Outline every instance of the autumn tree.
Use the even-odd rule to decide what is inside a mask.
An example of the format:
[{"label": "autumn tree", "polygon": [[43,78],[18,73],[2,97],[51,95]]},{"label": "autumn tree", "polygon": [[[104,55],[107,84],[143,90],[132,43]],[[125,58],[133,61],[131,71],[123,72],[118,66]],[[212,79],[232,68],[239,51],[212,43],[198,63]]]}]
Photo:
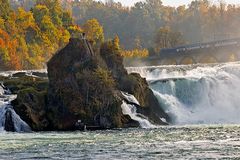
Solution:
[{"label": "autumn tree", "polygon": [[4,22],[5,23],[3,18],[1,16],[0,19],[0,28],[3,29],[5,28]]},{"label": "autumn tree", "polygon": [[0,0],[0,27],[1,31],[0,40],[0,57],[1,65],[9,69],[21,69],[42,68],[44,64],[58,49],[63,47],[68,41],[70,36],[77,37],[81,36],[81,33],[85,32],[88,39],[93,42],[94,48],[99,48],[100,44],[106,39],[111,39],[111,46],[118,50],[119,46],[119,41],[121,41],[121,54],[126,57],[140,57],[148,55],[158,53],[161,48],[172,47],[187,43],[195,43],[223,39],[240,37],[240,32],[239,25],[240,7],[236,5],[228,5],[219,0],[219,4],[212,3],[208,0],[193,0],[190,4],[177,7],[164,6],[161,0],[149,0],[138,2],[134,5],[130,7],[123,6],[121,3],[110,0],[105,3],[100,1],[90,0],[73,1],[53,0]]},{"label": "autumn tree", "polygon": [[0,0],[0,17],[4,18],[5,20],[7,18],[11,10],[10,5],[8,0]]},{"label": "autumn tree", "polygon": [[62,26],[62,21],[63,11],[61,5],[60,0],[37,0],[36,3],[38,5],[42,5],[47,7],[49,11],[49,13],[54,24],[58,26]]},{"label": "autumn tree", "polygon": [[103,28],[100,24],[97,19],[91,19],[87,21],[83,26],[83,30],[85,33],[87,38],[91,43],[92,41],[93,46],[99,46],[104,40],[104,33]]},{"label": "autumn tree", "polygon": [[22,68],[19,57],[17,53],[16,47],[17,45],[17,40],[15,39],[11,39],[9,35],[4,31],[0,29],[0,62],[1,60],[2,64],[6,64],[4,66],[5,69],[14,69],[18,70]]},{"label": "autumn tree", "polygon": [[113,40],[113,45],[115,50],[120,50],[120,41],[118,35],[115,35],[114,39]]}]

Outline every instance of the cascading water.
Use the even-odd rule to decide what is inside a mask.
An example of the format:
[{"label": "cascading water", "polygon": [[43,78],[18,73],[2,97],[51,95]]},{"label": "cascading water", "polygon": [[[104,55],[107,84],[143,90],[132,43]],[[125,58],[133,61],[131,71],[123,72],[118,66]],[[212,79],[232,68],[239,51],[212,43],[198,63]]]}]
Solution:
[{"label": "cascading water", "polygon": [[4,94],[4,90],[0,85],[0,96],[3,96]]},{"label": "cascading water", "polygon": [[[11,95],[9,90],[6,90],[6,87],[5,89],[2,83],[0,86],[0,131],[4,131],[6,128],[6,127],[11,130],[8,131],[25,132],[30,132],[31,130],[31,129],[16,113],[13,108],[9,103],[17,97],[15,95]],[[6,124],[6,122],[8,123],[10,124]]]},{"label": "cascading water", "polygon": [[[137,109],[135,105],[139,105],[139,103],[135,97],[134,96],[124,92],[122,92],[122,94],[126,100],[128,102],[123,101],[122,106],[121,104],[122,111],[124,115],[128,115],[132,118],[130,119],[137,121],[142,128],[153,128],[157,126],[155,126],[149,122],[145,116],[139,113],[137,113]],[[127,104],[130,103],[132,104]]]},{"label": "cascading water", "polygon": [[200,65],[178,66],[170,66],[134,68],[128,68],[128,72],[137,72],[147,79],[159,102],[164,109],[170,116],[173,124],[209,124],[232,123],[240,123],[240,62],[236,63],[232,63],[209,65]]}]

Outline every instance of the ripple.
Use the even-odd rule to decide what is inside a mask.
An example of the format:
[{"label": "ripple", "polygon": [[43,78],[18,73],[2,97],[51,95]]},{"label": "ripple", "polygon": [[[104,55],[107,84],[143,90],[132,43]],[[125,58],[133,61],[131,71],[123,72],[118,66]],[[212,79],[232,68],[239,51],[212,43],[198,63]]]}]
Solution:
[{"label": "ripple", "polygon": [[240,125],[197,125],[195,126],[174,126],[160,127],[156,129],[129,129],[105,131],[87,132],[47,132],[22,134],[10,133],[0,133],[0,159],[160,159],[210,159],[214,158],[221,159],[240,159],[240,145]]}]

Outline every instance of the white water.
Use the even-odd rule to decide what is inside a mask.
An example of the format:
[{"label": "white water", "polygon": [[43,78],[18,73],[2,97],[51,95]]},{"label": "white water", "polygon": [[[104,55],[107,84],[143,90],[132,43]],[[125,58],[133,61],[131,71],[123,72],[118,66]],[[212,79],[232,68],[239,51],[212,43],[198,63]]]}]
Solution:
[{"label": "white water", "polygon": [[132,95],[125,92],[121,92],[124,97],[124,99],[125,97],[127,101],[130,102],[134,103],[135,104],[140,105],[137,99]]},{"label": "white water", "polygon": [[34,77],[38,77],[37,76],[33,76],[32,73],[34,72],[43,73],[47,73],[47,69],[42,69],[38,70],[25,70],[11,71],[0,71],[0,76],[11,77],[14,75],[12,74],[21,73],[25,73],[25,75]]},{"label": "white water", "polygon": [[132,68],[127,69],[130,72],[138,72],[148,80],[152,89],[160,104],[173,120],[172,124],[210,124],[233,123],[240,123],[240,62],[235,63],[231,63],[211,65],[177,66],[163,67],[154,67]]},{"label": "white water", "polygon": [[10,102],[16,98],[16,95],[10,95],[8,90],[2,89],[4,88],[0,86],[0,131],[4,131],[5,121],[5,115],[6,111],[10,111],[12,115],[12,119],[14,124],[15,131],[18,132],[30,132],[31,130],[31,129],[16,113],[10,104]]},{"label": "white water", "polygon": [[4,90],[0,85],[0,96],[3,96],[4,92]]},{"label": "white water", "polygon": [[123,114],[125,115],[129,115],[133,121],[134,120],[137,121],[141,127],[142,128],[153,128],[157,127],[155,126],[149,122],[147,118],[143,115],[139,113],[137,113],[137,109],[134,105],[134,104],[139,105],[139,103],[135,97],[134,96],[124,92],[121,92],[124,97],[127,101],[133,103],[131,104],[127,104],[124,100],[121,106]]}]

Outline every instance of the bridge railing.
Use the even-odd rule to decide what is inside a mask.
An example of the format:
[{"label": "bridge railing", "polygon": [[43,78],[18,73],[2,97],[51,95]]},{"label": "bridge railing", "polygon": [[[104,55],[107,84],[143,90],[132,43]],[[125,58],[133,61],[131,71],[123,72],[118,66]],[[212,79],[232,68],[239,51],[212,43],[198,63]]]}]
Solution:
[{"label": "bridge railing", "polygon": [[234,39],[222,40],[216,41],[205,43],[200,43],[188,45],[181,46],[173,48],[167,48],[163,49],[160,51],[160,55],[175,54],[179,53],[184,52],[195,50],[211,48],[215,48],[229,46],[240,46],[240,38],[236,38]]}]

